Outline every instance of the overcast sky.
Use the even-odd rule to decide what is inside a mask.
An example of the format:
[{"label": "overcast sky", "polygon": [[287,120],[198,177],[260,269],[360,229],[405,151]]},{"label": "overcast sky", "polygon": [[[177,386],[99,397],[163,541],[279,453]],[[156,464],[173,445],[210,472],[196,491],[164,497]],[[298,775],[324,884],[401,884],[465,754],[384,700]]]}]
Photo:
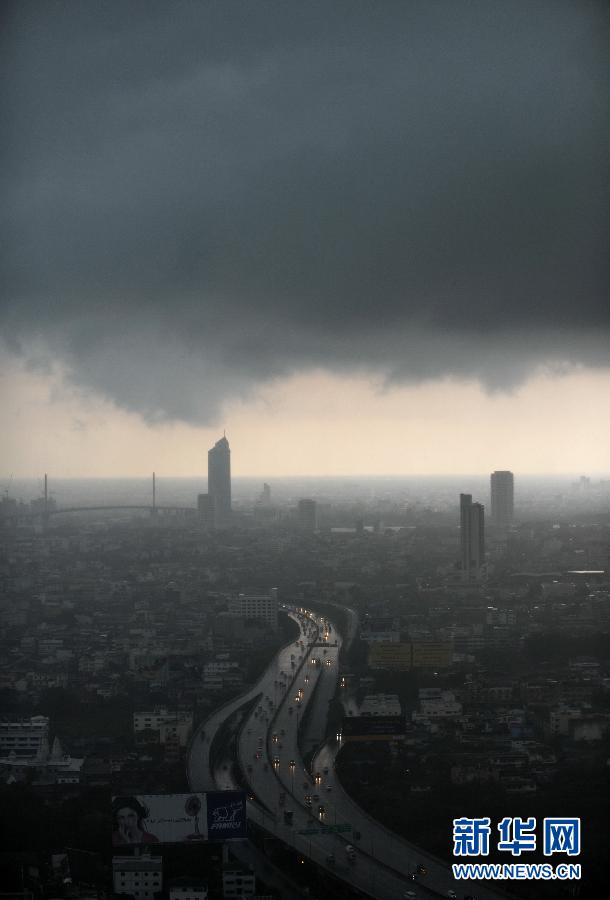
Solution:
[{"label": "overcast sky", "polygon": [[585,0],[365,2],[41,2],[2,5],[2,134],[9,137],[2,162],[3,287],[0,389],[6,410],[0,472],[33,475],[55,464],[57,474],[126,475],[163,467],[168,475],[205,471],[205,450],[225,426],[241,474],[471,472],[505,467],[523,471],[610,471],[608,241],[610,143],[608,5]]}]

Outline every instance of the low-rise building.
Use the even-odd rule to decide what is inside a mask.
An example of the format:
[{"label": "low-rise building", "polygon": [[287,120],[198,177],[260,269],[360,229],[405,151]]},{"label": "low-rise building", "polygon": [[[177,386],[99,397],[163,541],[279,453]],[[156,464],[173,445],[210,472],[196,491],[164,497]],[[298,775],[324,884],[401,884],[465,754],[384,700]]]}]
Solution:
[{"label": "low-rise building", "polygon": [[43,746],[44,742],[48,742],[49,718],[45,716],[39,715],[28,718],[16,719],[7,719],[0,721],[0,757],[6,757],[12,754],[20,758],[36,757]]},{"label": "low-rise building", "polygon": [[256,891],[256,881],[254,872],[231,869],[227,869],[223,871],[223,897],[226,900],[231,900],[231,898],[239,898],[252,897]]},{"label": "low-rise building", "polygon": [[139,856],[114,856],[112,861],[113,873],[113,887],[115,893],[131,895],[136,900],[155,900],[155,896],[162,891],[162,857],[144,853]]}]

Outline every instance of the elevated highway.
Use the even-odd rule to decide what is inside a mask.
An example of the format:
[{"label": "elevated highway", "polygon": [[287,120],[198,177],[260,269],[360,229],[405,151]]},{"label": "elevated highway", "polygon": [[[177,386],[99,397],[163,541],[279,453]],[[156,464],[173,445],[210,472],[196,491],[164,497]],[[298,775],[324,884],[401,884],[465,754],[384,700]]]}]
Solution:
[{"label": "elevated highway", "polygon": [[[479,900],[499,900],[510,895],[483,883],[454,882],[449,866],[385,828],[359,807],[343,789],[335,773],[335,759],[341,743],[335,739],[321,744],[308,771],[302,757],[303,719],[307,711],[307,734],[325,734],[328,703],[336,692],[341,638],[333,624],[332,639],[320,644],[319,635],[323,633],[323,620],[292,613],[302,632],[298,641],[280,652],[251,691],[221,709],[204,724],[205,735],[193,739],[189,756],[189,781],[192,789],[236,788],[229,765],[211,772],[209,746],[219,726],[248,702],[259,699],[239,726],[237,759],[252,798],[248,804],[248,818],[332,875],[377,900],[403,900],[411,890],[417,898],[448,896],[451,889],[460,897],[472,896]],[[428,872],[415,883],[409,877],[421,865]],[[355,849],[348,854],[348,844]]]}]

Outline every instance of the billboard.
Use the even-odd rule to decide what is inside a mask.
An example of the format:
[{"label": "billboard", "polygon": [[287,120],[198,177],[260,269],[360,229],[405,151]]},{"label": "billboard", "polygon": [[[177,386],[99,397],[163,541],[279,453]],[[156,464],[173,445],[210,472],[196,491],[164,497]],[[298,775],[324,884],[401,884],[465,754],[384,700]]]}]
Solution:
[{"label": "billboard", "polygon": [[219,791],[207,793],[207,822],[208,840],[224,840],[230,838],[246,838],[246,810],[245,793],[241,791]]},{"label": "billboard", "polygon": [[188,843],[246,837],[246,794],[242,791],[226,791],[202,793],[143,795],[126,795],[112,797],[113,824],[112,839],[113,846],[171,843]]},{"label": "billboard", "polygon": [[406,725],[405,716],[356,716],[344,718],[342,726],[342,740],[347,741],[389,741],[404,738]]}]

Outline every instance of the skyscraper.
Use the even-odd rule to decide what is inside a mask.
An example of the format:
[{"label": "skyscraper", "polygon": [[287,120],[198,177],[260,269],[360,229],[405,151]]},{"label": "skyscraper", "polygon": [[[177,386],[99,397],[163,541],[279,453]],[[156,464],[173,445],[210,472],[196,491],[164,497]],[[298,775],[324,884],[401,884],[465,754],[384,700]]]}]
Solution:
[{"label": "skyscraper", "polygon": [[230,447],[225,435],[208,451],[208,494],[213,500],[215,522],[216,526],[221,527],[228,525],[231,517],[231,486]]},{"label": "skyscraper", "polygon": [[514,480],[513,473],[509,471],[496,471],[492,473],[490,480],[491,484],[491,514],[492,522],[494,526],[506,528],[512,524],[514,511]]},{"label": "skyscraper", "polygon": [[482,577],[485,558],[484,519],[484,508],[482,504],[472,502],[472,494],[460,494],[460,529],[461,563],[462,576],[465,581],[478,580]]}]

